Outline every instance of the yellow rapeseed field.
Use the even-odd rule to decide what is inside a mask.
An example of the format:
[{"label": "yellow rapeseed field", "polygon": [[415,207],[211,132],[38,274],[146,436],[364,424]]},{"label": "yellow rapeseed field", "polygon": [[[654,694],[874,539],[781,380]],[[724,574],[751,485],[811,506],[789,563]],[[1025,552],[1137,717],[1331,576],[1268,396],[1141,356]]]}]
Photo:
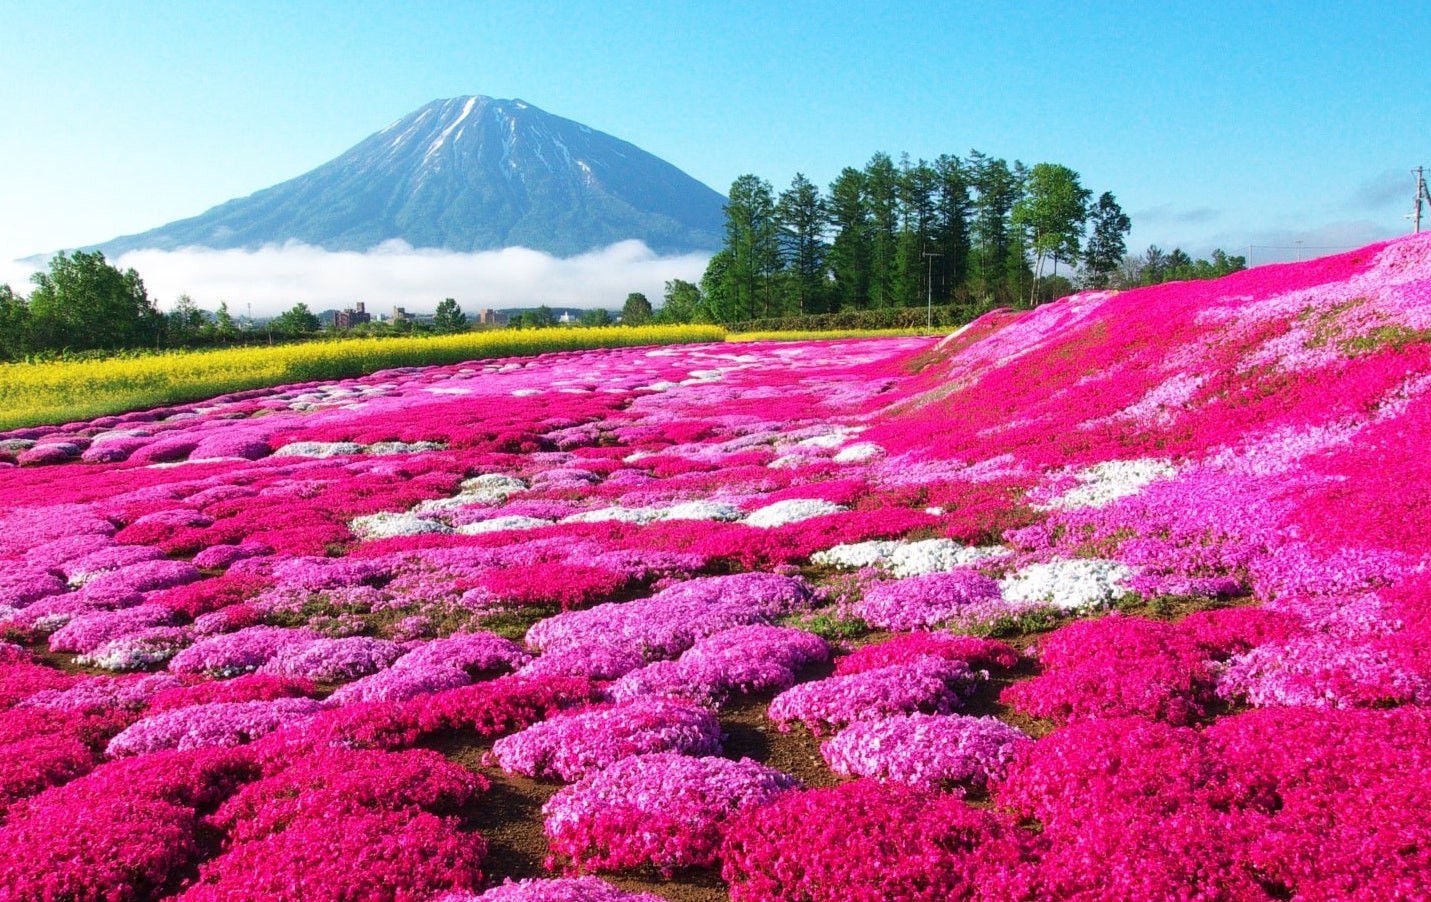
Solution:
[{"label": "yellow rapeseed field", "polygon": [[0,430],[43,424],[61,424],[129,411],[194,401],[236,391],[301,382],[347,378],[396,367],[450,364],[473,360],[598,348],[722,341],[727,334],[720,326],[646,326],[569,329],[511,330],[466,333],[437,337],[364,338],[272,346],[175,353],[123,359],[0,364]]}]

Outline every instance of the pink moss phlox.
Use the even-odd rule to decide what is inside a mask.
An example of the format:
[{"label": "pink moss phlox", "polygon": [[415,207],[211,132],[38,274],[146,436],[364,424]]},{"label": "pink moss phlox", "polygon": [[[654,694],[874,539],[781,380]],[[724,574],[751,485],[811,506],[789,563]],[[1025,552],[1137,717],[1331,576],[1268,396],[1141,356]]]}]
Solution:
[{"label": "pink moss phlox", "polygon": [[966,786],[982,790],[990,780],[1000,777],[1020,744],[1032,742],[1026,734],[993,718],[914,713],[871,722],[853,723],[821,746],[821,754],[834,772],[842,775],[874,778],[932,790],[948,789],[961,796]]},{"label": "pink moss phlox", "polygon": [[1001,699],[1022,713],[1064,722],[1089,718],[1140,715],[1183,725],[1204,717],[1214,694],[1214,675],[1207,655],[1173,624],[1115,615],[1068,624],[1039,641],[1038,656],[1044,672],[1034,679],[1005,688]]},{"label": "pink moss phlox", "polygon": [[535,624],[527,633],[528,644],[544,651],[561,650],[596,641],[619,644],[652,660],[675,657],[703,637],[736,626],[764,623],[775,617],[807,606],[811,596],[808,588],[801,580],[764,573],[745,573],[719,577],[707,577],[676,584],[647,599],[619,604],[603,604],[589,610],[563,613]]},{"label": "pink moss phlox", "polygon": [[574,782],[621,759],[636,755],[668,751],[697,756],[720,754],[721,728],[713,713],[702,707],[667,699],[644,699],[622,704],[562,713],[495,741],[491,754],[504,771],[531,777]]},{"label": "pink moss phlox", "polygon": [[178,654],[169,662],[169,669],[176,673],[195,673],[206,672],[221,676],[233,676],[255,670],[269,662],[285,647],[303,645],[322,637],[310,630],[258,625],[202,639]]},{"label": "pink moss phlox", "polygon": [[718,861],[727,824],[744,809],[761,806],[801,785],[796,779],[748,759],[737,761],[714,757],[694,758],[669,751],[621,759],[561,790],[542,807],[553,863],[567,860],[574,867],[605,871],[650,865],[668,874],[678,868],[710,866]]},{"label": "pink moss phlox", "polygon": [[614,699],[625,701],[651,696],[678,698],[713,707],[722,706],[732,695],[784,690],[795,684],[795,671],[808,664],[830,660],[829,644],[819,637],[796,629],[763,625],[732,628],[699,640],[675,662],[659,661],[620,677],[609,690]]},{"label": "pink moss phlox", "polygon": [[441,663],[429,665],[415,665],[387,668],[338,688],[329,698],[330,704],[347,705],[364,702],[404,702],[423,696],[469,685],[473,678],[464,670]]},{"label": "pink moss phlox", "polygon": [[950,713],[962,704],[962,695],[970,691],[979,678],[965,662],[926,656],[902,663],[797,685],[776,696],[769,707],[769,717],[783,728],[798,720],[816,734],[860,721],[881,719],[892,715],[917,712],[943,714]]},{"label": "pink moss phlox", "polygon": [[341,638],[318,638],[307,643],[287,645],[279,648],[276,655],[259,668],[261,672],[284,676],[305,678],[324,683],[347,682],[382,670],[403,656],[407,652],[400,644],[391,641],[362,636],[352,636]]},{"label": "pink moss phlox", "polygon": [[966,662],[971,669],[993,668],[1006,670],[1015,667],[1021,658],[1019,652],[1005,642],[934,632],[914,632],[894,637],[884,642],[864,646],[836,660],[835,675],[846,675],[897,664],[902,664],[921,657],[929,656]]},{"label": "pink moss phlox", "polygon": [[946,900],[990,902],[1033,898],[1025,838],[1003,817],[972,808],[955,796],[861,779],[835,787],[783,794],[765,806],[746,810],[734,819],[721,849],[722,873],[735,902],[780,902],[791,899],[825,902],[939,902]]},{"label": "pink moss phlox", "polygon": [[83,654],[88,653],[111,640],[148,627],[173,625],[179,620],[174,611],[162,605],[144,604],[137,607],[115,611],[102,611],[75,617],[49,637],[48,647],[53,651],[63,651]]},{"label": "pink moss phlox", "polygon": [[264,700],[237,702],[213,702],[174,709],[150,715],[136,722],[111,740],[105,752],[113,757],[141,755],[174,748],[180,751],[212,747],[230,747],[244,744],[282,727],[309,719],[321,711],[320,702],[306,698],[278,698]]},{"label": "pink moss phlox", "polygon": [[515,642],[492,633],[480,632],[451,635],[424,643],[406,654],[396,665],[401,668],[443,666],[465,671],[472,675],[500,673],[520,668],[533,660],[531,655]]},{"label": "pink moss phlox", "polygon": [[589,679],[578,677],[545,677],[537,678],[509,675],[492,681],[453,689],[424,698],[416,714],[417,720],[423,731],[470,730],[484,736],[496,736],[522,729],[564,710],[601,700],[601,688]]},{"label": "pink moss phlox", "polygon": [[978,571],[967,568],[960,568],[953,571],[916,576],[897,581],[877,584],[868,589],[861,600],[854,605],[853,612],[872,625],[880,628],[899,631],[931,628],[958,615],[969,607],[998,601],[1001,597],[998,583]]}]

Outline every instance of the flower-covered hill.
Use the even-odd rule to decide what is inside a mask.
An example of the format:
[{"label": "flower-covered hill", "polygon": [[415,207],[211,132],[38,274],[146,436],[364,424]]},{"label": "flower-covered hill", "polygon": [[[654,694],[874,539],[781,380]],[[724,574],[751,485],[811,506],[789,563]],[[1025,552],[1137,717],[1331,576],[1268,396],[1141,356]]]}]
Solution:
[{"label": "flower-covered hill", "polygon": [[1029,312],[993,312],[951,337],[617,349],[424,368],[228,395],[209,402],[0,434],[0,900],[631,900],[633,885],[671,899],[1414,900],[1431,884],[1426,774],[1431,764],[1431,515],[1431,238],[1421,235],[1322,260],[1122,293],[1084,293]]}]

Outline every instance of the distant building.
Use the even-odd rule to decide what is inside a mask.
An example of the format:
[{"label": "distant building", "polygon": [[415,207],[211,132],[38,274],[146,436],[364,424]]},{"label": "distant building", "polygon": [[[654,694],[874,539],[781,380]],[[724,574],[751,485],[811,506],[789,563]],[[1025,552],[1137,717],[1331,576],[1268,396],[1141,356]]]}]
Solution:
[{"label": "distant building", "polygon": [[490,309],[482,309],[478,315],[477,322],[482,325],[502,326],[508,323],[508,316]]},{"label": "distant building", "polygon": [[365,311],[365,302],[357,302],[354,308],[336,312],[334,316],[334,325],[336,330],[345,330],[357,325],[371,322],[371,315]]},{"label": "distant building", "polygon": [[404,307],[394,306],[392,316],[392,322],[402,322],[411,318]]}]

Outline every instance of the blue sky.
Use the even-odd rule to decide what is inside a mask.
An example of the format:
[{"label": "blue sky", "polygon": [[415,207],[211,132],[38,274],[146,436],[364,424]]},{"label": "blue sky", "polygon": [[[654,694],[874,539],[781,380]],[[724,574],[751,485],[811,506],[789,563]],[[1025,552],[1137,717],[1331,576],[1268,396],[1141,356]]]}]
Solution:
[{"label": "blue sky", "polygon": [[[877,150],[925,157],[978,150],[1026,163],[1059,162],[1079,171],[1087,188],[1113,191],[1135,222],[1129,245],[1246,252],[1248,245],[1352,246],[1408,231],[1413,165],[1431,163],[1431,110],[1423,4],[1380,2],[1358,9],[1346,3],[1128,4],[534,3],[271,3],[267,2],[23,3],[0,0],[0,40],[7,77],[0,79],[0,260],[105,240],[181,218],[300,174],[433,98],[475,93],[516,98],[623,138],[674,163],[722,193],[741,173],[754,172],[782,188],[798,170],[824,186],[846,165],[860,166]],[[1292,253],[1255,250],[1254,262]]]}]

